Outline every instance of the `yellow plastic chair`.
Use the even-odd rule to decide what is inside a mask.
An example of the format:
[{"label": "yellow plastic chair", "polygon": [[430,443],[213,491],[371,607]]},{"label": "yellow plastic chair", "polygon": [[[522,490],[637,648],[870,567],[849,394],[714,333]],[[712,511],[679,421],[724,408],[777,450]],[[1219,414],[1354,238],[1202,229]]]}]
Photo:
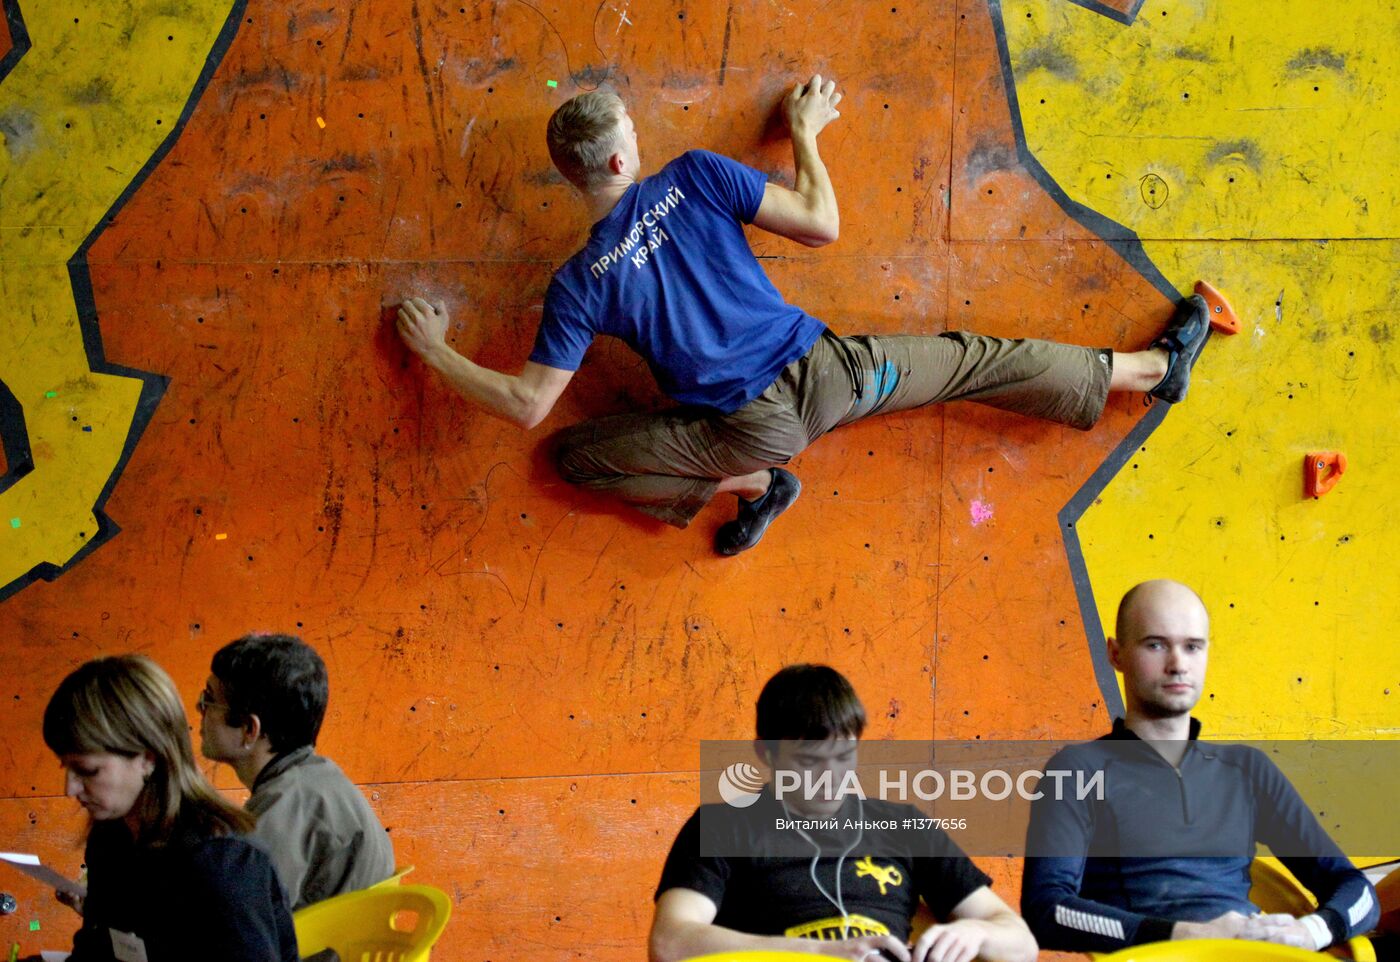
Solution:
[{"label": "yellow plastic chair", "polygon": [[404,877],[414,871],[416,867],[414,864],[402,867],[396,867],[394,874],[370,887],[375,888],[387,886],[395,886],[399,885]]},{"label": "yellow plastic chair", "polygon": [[329,948],[335,951],[342,962],[428,962],[431,948],[443,931],[451,912],[450,899],[440,889],[422,885],[381,886],[340,895],[304,908],[293,915],[300,956],[306,957]]},{"label": "yellow plastic chair", "polygon": [[[1317,902],[1276,857],[1256,857],[1251,866],[1251,883],[1250,900],[1266,913],[1285,913],[1300,916],[1314,912]],[[1356,962],[1375,962],[1376,954],[1370,940],[1364,936],[1357,936],[1334,948],[1339,949]]]},{"label": "yellow plastic chair", "polygon": [[1097,957],[1104,962],[1318,962],[1318,953],[1296,948],[1267,943],[1236,940],[1203,939],[1152,943],[1123,949],[1111,954]]}]

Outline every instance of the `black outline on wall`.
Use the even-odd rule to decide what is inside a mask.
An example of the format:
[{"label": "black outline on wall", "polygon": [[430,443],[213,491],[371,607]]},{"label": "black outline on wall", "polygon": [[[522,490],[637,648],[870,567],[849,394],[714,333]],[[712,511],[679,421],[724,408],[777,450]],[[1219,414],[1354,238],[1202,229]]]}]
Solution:
[{"label": "black outline on wall", "polygon": [[[88,363],[91,371],[141,380],[141,393],[121,455],[92,507],[98,528],[93,537],[62,567],[45,562],[0,588],[0,602],[38,580],[54,580],[120,531],[119,526],[102,510],[151,419],[169,381],[165,376],[110,363],[105,357],[87,260],[88,250],[174,146],[240,28],[248,0],[233,0],[228,17],[214,42],[179,117],[169,133],[76,250],[67,264]],[[0,492],[34,469],[22,409],[8,389],[0,393],[0,438],[4,444],[8,470],[0,479]],[[12,48],[0,61],[0,84],[32,46],[17,0],[0,0],[10,31]]]},{"label": "black outline on wall", "polygon": [[[4,491],[33,469],[33,460],[22,406],[9,387],[0,381],[0,449],[5,455],[7,470],[0,478],[0,492]],[[10,48],[0,60],[0,84],[30,47],[28,32],[14,0],[0,0],[0,5],[7,23],[11,44]],[[6,597],[0,589],[0,598]]]},{"label": "black outline on wall", "polygon": [[[1156,402],[1057,514],[1089,649],[1089,654],[1104,705],[1112,717],[1122,717],[1124,708],[1115,673],[1108,659],[1105,634],[1101,623],[1081,545],[1075,525],[1151,433],[1161,424],[1172,405]],[[1069,216],[1102,239],[1170,302],[1176,303],[1182,296],[1149,258],[1138,235],[1131,229],[1070,198],[1033,155],[1026,142],[1000,0],[986,0],[996,39],[1018,157],[1033,178]],[[1134,23],[1145,0],[1137,0],[1126,13],[1090,0],[1066,0],[1130,27]]]}]

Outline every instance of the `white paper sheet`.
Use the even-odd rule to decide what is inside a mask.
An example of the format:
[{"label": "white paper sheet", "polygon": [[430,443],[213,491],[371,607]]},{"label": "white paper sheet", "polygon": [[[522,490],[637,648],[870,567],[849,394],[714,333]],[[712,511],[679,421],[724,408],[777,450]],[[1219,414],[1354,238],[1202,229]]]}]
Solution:
[{"label": "white paper sheet", "polygon": [[86,897],[86,887],[77,882],[69,879],[43,864],[37,855],[21,853],[0,852],[0,861],[11,865],[19,871],[36,879],[58,891],[65,892],[81,897]]}]

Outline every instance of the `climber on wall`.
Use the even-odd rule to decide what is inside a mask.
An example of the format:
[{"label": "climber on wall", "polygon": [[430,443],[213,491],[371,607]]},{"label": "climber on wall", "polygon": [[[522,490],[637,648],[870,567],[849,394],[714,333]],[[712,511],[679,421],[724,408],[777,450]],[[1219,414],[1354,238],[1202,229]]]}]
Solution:
[{"label": "climber on wall", "polygon": [[738,496],[737,517],[718,528],[714,545],[721,554],[734,555],[755,545],[771,522],[797,499],[801,482],[781,467],[823,433],[866,417],[948,400],[971,400],[1087,430],[1098,420],[1110,391],[1143,391],[1172,404],[1182,399],[1210,326],[1205,302],[1198,294],[1183,302],[1163,334],[1146,350],[1124,353],[1029,339],[1011,340],[958,332],[924,336],[836,336],[820,321],[784,301],[758,264],[742,231],[745,223],[816,248],[838,238],[839,217],[835,193],[817,148],[817,135],[838,116],[836,82],[817,76],[791,90],[783,103],[797,170],[793,190],[770,182],[762,172],[707,151],[691,150],[642,180],[636,128],[619,96],[603,89],[574,97],[556,110],[548,125],[548,146],[556,167],[579,189],[594,223],[587,244],[554,274],[533,351],[520,374],[512,376],[474,364],[446,343],[449,318],[444,304],[407,296],[398,310],[398,330],[406,344],[460,394],[495,415],[530,429],[547,417],[597,334],[620,337],[646,360],[663,391],[683,406],[659,413],[625,414],[586,421],[563,432],[557,462],[565,480],[615,497],[668,524],[683,528],[716,493]]}]

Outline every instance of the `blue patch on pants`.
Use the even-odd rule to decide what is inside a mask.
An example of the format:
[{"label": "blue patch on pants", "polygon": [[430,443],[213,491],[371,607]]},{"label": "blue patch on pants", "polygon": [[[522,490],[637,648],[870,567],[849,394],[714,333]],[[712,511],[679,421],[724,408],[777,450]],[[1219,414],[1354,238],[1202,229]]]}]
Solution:
[{"label": "blue patch on pants", "polygon": [[877,407],[894,392],[899,382],[899,373],[892,361],[887,360],[880,369],[866,376],[864,388],[864,393],[871,407]]}]

